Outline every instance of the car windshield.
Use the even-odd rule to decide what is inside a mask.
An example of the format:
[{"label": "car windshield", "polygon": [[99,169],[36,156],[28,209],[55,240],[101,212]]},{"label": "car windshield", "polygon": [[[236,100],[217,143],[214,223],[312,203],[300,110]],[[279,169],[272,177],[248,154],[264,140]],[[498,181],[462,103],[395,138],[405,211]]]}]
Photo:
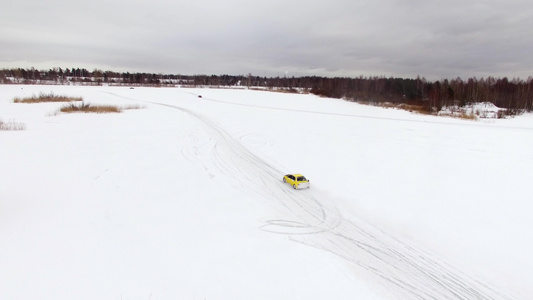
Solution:
[{"label": "car windshield", "polygon": [[303,176],[299,176],[298,178],[297,176],[297,181],[306,181],[307,179]]}]

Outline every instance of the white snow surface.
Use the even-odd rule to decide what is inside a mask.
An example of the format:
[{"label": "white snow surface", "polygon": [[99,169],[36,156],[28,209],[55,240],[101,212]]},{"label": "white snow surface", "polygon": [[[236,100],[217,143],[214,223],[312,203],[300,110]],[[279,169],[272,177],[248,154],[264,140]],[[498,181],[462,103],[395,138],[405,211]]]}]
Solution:
[{"label": "white snow surface", "polygon": [[[530,114],[507,120],[471,121],[413,114],[313,96],[249,90],[213,89],[0,85],[0,119],[25,123],[25,131],[0,131],[0,299],[301,299],[533,299],[533,228],[531,188],[533,180],[533,118]],[[80,97],[93,104],[139,105],[143,108],[117,114],[56,114],[62,103],[13,104],[13,98],[37,95],[41,92]],[[281,181],[285,173],[301,173],[311,180],[310,190],[294,190]]]}]

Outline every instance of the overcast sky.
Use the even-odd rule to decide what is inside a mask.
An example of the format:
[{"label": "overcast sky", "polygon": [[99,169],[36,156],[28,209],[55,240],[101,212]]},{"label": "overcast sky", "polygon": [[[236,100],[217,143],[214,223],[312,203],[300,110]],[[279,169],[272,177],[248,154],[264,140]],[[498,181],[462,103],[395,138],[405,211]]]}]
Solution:
[{"label": "overcast sky", "polygon": [[527,79],[533,72],[533,0],[267,0],[131,0],[127,1],[107,0],[78,1],[74,0],[22,0],[12,1],[2,0],[0,12],[0,68],[15,67],[45,69],[56,67],[68,68],[75,67],[119,71],[182,74],[219,74],[271,76],[368,76],[425,77],[431,80],[492,76]]}]

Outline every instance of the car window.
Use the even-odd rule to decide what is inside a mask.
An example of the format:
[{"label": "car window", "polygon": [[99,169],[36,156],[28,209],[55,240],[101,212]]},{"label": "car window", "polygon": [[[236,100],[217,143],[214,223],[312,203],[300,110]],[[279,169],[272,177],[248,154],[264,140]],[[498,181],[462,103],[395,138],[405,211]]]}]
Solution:
[{"label": "car window", "polygon": [[293,180],[296,178],[292,175],[290,175],[289,178]]},{"label": "car window", "polygon": [[303,176],[299,176],[297,179],[297,181],[306,181],[306,178]]}]

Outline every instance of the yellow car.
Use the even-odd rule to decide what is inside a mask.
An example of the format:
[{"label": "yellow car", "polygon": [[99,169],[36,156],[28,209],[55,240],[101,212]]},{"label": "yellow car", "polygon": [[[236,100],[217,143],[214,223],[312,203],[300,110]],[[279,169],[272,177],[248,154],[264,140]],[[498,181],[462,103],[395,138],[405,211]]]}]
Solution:
[{"label": "yellow car", "polygon": [[283,178],[283,182],[288,183],[295,189],[300,189],[309,188],[310,184],[308,179],[307,179],[301,174],[286,174]]}]

